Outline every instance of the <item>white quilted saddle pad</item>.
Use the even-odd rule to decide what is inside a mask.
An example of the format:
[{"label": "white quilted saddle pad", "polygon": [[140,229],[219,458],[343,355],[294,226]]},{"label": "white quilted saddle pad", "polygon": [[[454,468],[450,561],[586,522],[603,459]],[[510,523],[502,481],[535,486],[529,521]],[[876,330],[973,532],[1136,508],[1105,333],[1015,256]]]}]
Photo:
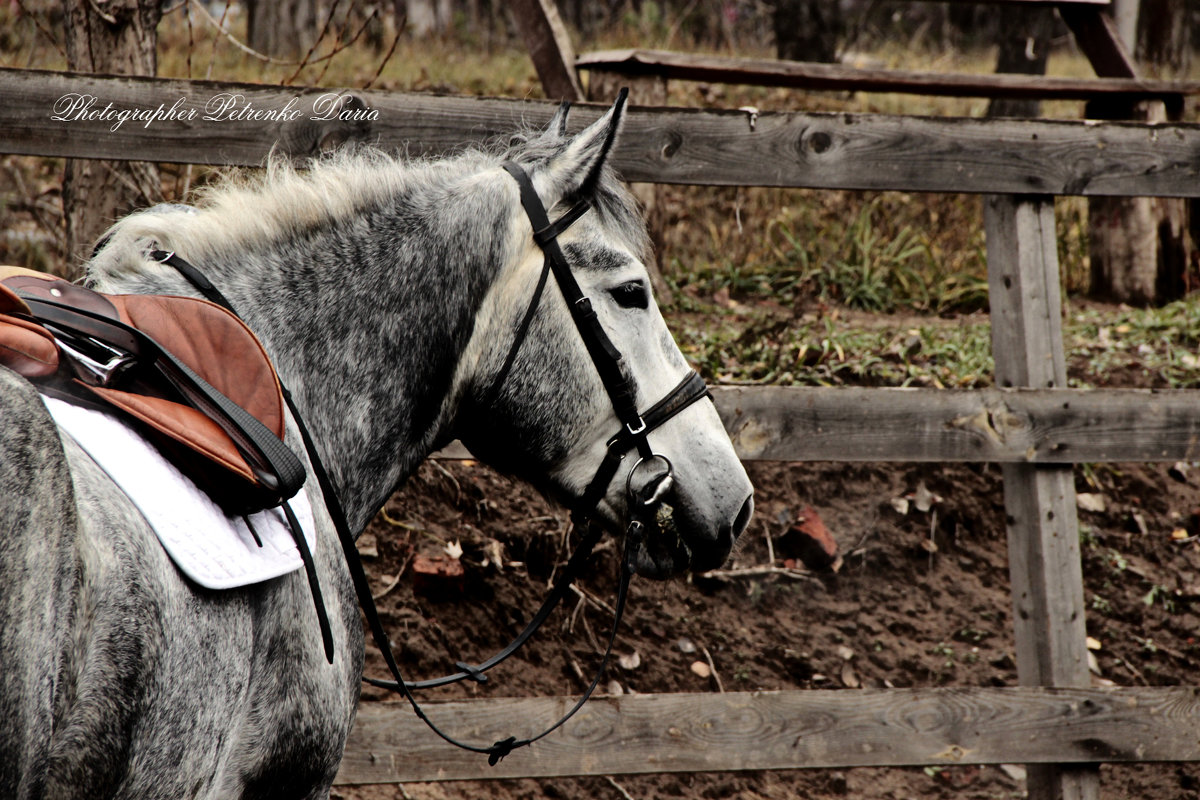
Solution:
[{"label": "white quilted saddle pad", "polygon": [[[43,401],[62,430],[69,434],[135,503],[178,568],[194,582],[211,589],[226,589],[250,585],[289,573],[303,566],[281,509],[269,509],[248,517],[261,543],[261,547],[243,518],[230,518],[186,476],[164,458],[158,450],[118,418],[104,412],[80,407],[46,396]],[[289,501],[312,552],[316,550],[313,515],[306,493],[302,491]]]}]

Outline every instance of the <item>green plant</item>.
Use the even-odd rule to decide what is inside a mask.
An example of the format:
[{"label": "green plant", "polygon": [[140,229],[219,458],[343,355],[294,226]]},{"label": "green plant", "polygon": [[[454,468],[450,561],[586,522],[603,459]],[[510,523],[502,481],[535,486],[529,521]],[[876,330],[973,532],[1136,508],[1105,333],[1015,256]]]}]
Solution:
[{"label": "green plant", "polygon": [[1142,601],[1146,606],[1153,606],[1156,602],[1161,604],[1167,612],[1172,614],[1176,612],[1175,593],[1163,585],[1157,584],[1153,584],[1147,594],[1143,596]]}]

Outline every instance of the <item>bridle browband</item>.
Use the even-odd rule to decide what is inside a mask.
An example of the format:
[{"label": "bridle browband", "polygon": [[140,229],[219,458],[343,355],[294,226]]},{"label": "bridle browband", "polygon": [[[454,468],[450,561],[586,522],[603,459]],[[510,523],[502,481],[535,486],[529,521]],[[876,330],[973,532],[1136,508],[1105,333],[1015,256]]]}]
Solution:
[{"label": "bridle browband", "polygon": [[[419,718],[442,739],[460,748],[487,755],[492,766],[514,749],[532,744],[562,726],[585,704],[599,683],[609,659],[626,602],[636,552],[674,479],[671,461],[651,449],[648,434],[697,401],[711,396],[702,378],[693,370],[673,389],[644,412],[637,409],[637,384],[623,367],[621,355],[600,324],[589,298],[583,293],[556,239],[589,209],[587,201],[580,201],[552,223],[526,171],[513,161],[501,165],[519,184],[521,202],[533,228],[533,239],[546,255],[539,281],[500,370],[483,395],[486,403],[493,403],[528,332],[550,274],[553,274],[623,428],[608,440],[606,454],[580,498],[571,506],[571,522],[585,534],[539,610],[516,638],[505,649],[478,665],[456,662],[458,672],[438,678],[412,682],[403,680],[381,621],[343,509],[291,393],[281,384],[284,398],[296,422],[343,549],[356,594],[374,640],[394,680],[363,678],[366,683],[400,692]],[[508,658],[527,641],[566,596],[604,532],[591,521],[627,453],[636,449],[638,458],[625,479],[629,513],[612,628],[597,674],[579,700],[562,718],[541,733],[523,740],[512,736],[485,747],[462,742],[440,730],[423,711],[412,691],[465,681],[486,682],[486,672]],[[176,254],[155,249],[149,256],[180,271],[206,298],[237,314],[230,303],[200,271]],[[643,486],[634,485],[639,469],[650,476]]]}]

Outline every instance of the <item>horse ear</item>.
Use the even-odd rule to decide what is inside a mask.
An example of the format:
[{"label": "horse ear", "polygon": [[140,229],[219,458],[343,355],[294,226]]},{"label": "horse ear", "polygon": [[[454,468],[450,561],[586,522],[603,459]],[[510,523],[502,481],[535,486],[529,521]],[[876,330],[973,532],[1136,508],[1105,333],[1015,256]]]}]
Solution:
[{"label": "horse ear", "polygon": [[567,132],[567,123],[571,105],[570,101],[562,101],[549,123],[546,130],[546,135],[550,136],[556,139],[565,139]]},{"label": "horse ear", "polygon": [[[606,114],[568,141],[564,149],[554,156],[535,179],[539,184],[539,191],[548,207],[561,198],[579,195],[585,196],[590,194],[599,178],[601,170],[615,142],[623,120],[628,90],[623,88],[612,106]],[[556,119],[561,115],[565,126],[565,112],[561,107]]]}]

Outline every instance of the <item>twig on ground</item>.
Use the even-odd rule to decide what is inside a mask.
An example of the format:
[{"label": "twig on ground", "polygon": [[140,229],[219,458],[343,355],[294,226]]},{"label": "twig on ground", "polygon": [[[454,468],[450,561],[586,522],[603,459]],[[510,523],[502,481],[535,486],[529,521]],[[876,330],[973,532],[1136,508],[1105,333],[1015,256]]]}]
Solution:
[{"label": "twig on ground", "polygon": [[586,603],[586,599],[581,596],[568,618],[565,622],[563,628],[565,633],[570,634],[574,634],[574,627],[576,619],[578,618],[583,607]]},{"label": "twig on ground", "polygon": [[425,532],[420,527],[393,517],[384,509],[380,509],[379,514],[387,524],[410,531],[417,532]]},{"label": "twig on ground", "polygon": [[405,536],[404,546],[408,548],[408,555],[397,571],[395,577],[381,590],[377,593],[372,593],[372,599],[377,601],[384,597],[398,585],[402,577],[412,562],[415,557],[416,553],[415,549],[411,546],[412,534],[411,532]]},{"label": "twig on ground", "polygon": [[583,600],[585,600],[597,608],[604,611],[609,614],[615,616],[615,610],[610,606],[590,593],[574,584],[569,587],[575,594]]},{"label": "twig on ground", "polygon": [[764,566],[744,567],[725,570],[712,570],[699,574],[702,578],[722,580],[730,580],[778,575],[795,580],[804,580],[819,585],[823,585],[819,579],[808,571],[794,568],[780,567],[766,565]]},{"label": "twig on ground", "polygon": [[595,653],[602,654],[604,650],[594,633],[587,619],[586,614],[581,614],[580,619],[582,623],[584,632],[588,639]]},{"label": "twig on ground", "polygon": [[634,798],[610,776],[604,776],[606,781],[619,792],[624,800],[634,800]]},{"label": "twig on ground", "polygon": [[430,463],[441,472],[444,477],[448,479],[453,486],[455,491],[455,503],[458,504],[461,494],[461,486],[452,473],[451,473],[436,460],[431,459]]},{"label": "twig on ground", "polygon": [[711,671],[711,675],[715,681],[719,692],[721,693],[725,693],[724,687],[711,655],[707,648],[701,645],[701,650],[705,657]]},{"label": "twig on ground", "polygon": [[584,674],[582,669],[576,660],[571,656],[569,652],[565,652],[567,661],[573,673],[580,682],[586,687],[590,682],[588,678]]},{"label": "twig on ground", "polygon": [[394,589],[399,583],[402,577],[410,565],[415,555],[415,550],[409,552],[409,554],[398,570],[394,578],[381,590],[377,593],[372,593],[372,599],[377,601],[381,599]]}]

